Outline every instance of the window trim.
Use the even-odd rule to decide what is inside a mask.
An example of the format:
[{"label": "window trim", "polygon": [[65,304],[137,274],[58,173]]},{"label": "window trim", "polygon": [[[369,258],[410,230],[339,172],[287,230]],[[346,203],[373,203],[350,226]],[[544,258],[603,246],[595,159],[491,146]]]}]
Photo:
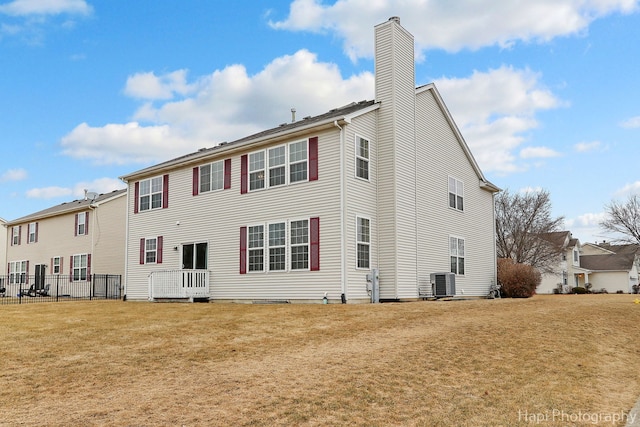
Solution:
[{"label": "window trim", "polygon": [[[447,182],[447,203],[449,208],[460,212],[464,212],[464,181],[457,178],[449,174]],[[454,180],[455,189],[454,193],[451,192],[451,180]],[[453,193],[455,202],[455,206],[451,206],[451,200],[449,199]],[[461,187],[461,196],[458,191]],[[459,205],[463,205],[460,208]]]},{"label": "window trim", "polygon": [[[304,271],[320,271],[320,217],[298,217],[292,219],[271,221],[262,223],[253,223],[240,227],[240,274],[255,273],[288,273]],[[307,227],[306,243],[298,244],[292,244],[291,239],[292,234],[291,229],[291,223],[305,220]],[[292,247],[306,247],[306,268],[293,268],[292,263]],[[270,226],[277,224],[284,224],[284,245],[270,245]],[[271,269],[271,248],[284,248],[284,269]],[[250,270],[251,250],[262,250],[262,270]],[[254,227],[262,227],[262,246],[250,247],[250,233]]]},{"label": "window trim", "polygon": [[17,226],[12,226],[12,231],[11,246],[17,246],[21,244],[21,225]]},{"label": "window trim", "polygon": [[[84,253],[80,254],[75,254],[71,256],[71,269],[70,274],[72,282],[79,281],[86,281],[90,280],[90,263],[91,255],[88,253]],[[75,261],[79,258],[80,265],[77,268],[75,265]],[[82,260],[83,256],[87,263],[82,267]],[[82,277],[82,270],[85,270],[85,278]],[[76,279],[76,270],[78,270],[78,276]]]},{"label": "window trim", "polygon": [[[448,243],[449,263],[450,265],[449,270],[451,270],[451,258],[455,256],[456,258],[456,271],[450,271],[457,276],[465,276],[467,269],[467,257],[466,238],[456,235],[448,235]],[[452,239],[456,239],[456,253],[454,256],[452,253]],[[463,267],[464,271],[461,273],[459,273],[460,268],[459,259],[463,259]],[[460,246],[459,243],[461,240],[463,243],[462,247],[463,253],[461,256],[459,253]]]},{"label": "window trim", "polygon": [[[23,285],[28,283],[28,260],[19,260],[17,261],[10,261],[8,268],[8,278],[9,284],[18,284]],[[16,268],[19,264],[20,267],[19,272],[17,268]],[[22,268],[24,265],[24,269]]]},{"label": "window trim", "polygon": [[[60,256],[53,256],[51,260],[51,274],[55,275],[59,275],[62,274],[63,258]],[[58,270],[57,272],[56,270],[56,266]],[[57,260],[57,265],[56,263]]]},{"label": "window trim", "polygon": [[[360,215],[356,215],[355,224],[355,264],[356,270],[371,270],[371,230],[372,229],[371,224],[372,222],[370,217]],[[362,241],[359,238],[359,232],[360,220],[366,220],[368,223],[368,242]],[[360,266],[359,249],[360,245],[365,245],[368,249],[368,261],[367,259],[368,266],[364,267]]]},{"label": "window trim", "polygon": [[[163,236],[159,235],[158,236],[146,237],[140,238],[139,251],[139,265],[154,265],[163,263]],[[150,240],[155,240],[156,244],[155,250],[151,251],[147,250],[147,241],[152,241]],[[147,262],[147,253],[151,252],[155,252],[155,260]]]},{"label": "window trim", "polygon": [[[354,152],[355,156],[354,161],[354,174],[355,178],[363,181],[370,182],[370,175],[371,153],[371,140],[362,136],[358,134],[355,134],[354,139]],[[367,178],[363,177],[358,174],[359,169],[358,166],[358,161],[361,160],[366,162],[367,168]],[[362,156],[360,153],[360,141],[363,140],[367,142],[367,157]]]},{"label": "window trim", "polygon": [[[241,192],[252,192],[261,191],[272,188],[284,187],[301,183],[317,180],[317,171],[314,170],[312,175],[312,159],[317,165],[317,141],[315,142],[316,146],[314,153],[311,152],[311,140],[318,137],[295,140],[284,144],[280,144],[247,153],[246,190],[241,185]],[[291,162],[291,146],[300,143],[305,143],[305,159]],[[272,166],[270,163],[270,151],[284,147],[284,163]],[[296,165],[306,163],[306,175],[305,179],[291,180],[292,166]],[[284,183],[271,185],[272,170],[284,168]],[[262,172],[263,187],[259,188],[251,189],[251,174]],[[251,157],[261,152],[263,156],[263,168],[259,169],[252,169],[251,162]],[[310,158],[313,153],[316,159]]]},{"label": "window trim", "polygon": [[[134,213],[138,213],[168,208],[168,198],[169,176],[168,174],[164,174],[151,177],[141,180],[135,182],[134,187]],[[143,195],[141,192],[142,183],[149,181],[149,193]],[[161,181],[161,189],[158,191],[153,191],[153,180],[160,179]],[[160,194],[160,205],[156,207],[153,207],[153,195]],[[146,209],[142,209],[142,197],[149,197],[149,204]]]},{"label": "window trim", "polygon": [[[28,224],[27,229],[28,232],[27,241],[28,244],[37,243],[38,239],[38,222],[32,222]],[[32,228],[33,226],[33,230],[32,232]]]}]

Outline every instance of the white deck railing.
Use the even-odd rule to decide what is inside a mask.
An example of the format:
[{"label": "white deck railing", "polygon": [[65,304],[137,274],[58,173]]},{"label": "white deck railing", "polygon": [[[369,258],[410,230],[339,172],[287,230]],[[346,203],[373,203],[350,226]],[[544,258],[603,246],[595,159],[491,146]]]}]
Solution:
[{"label": "white deck railing", "polygon": [[210,294],[210,286],[209,284],[210,272],[206,270],[163,270],[161,271],[155,271],[149,274],[149,299],[152,300],[162,298],[187,298],[191,300],[194,298],[208,298]]}]

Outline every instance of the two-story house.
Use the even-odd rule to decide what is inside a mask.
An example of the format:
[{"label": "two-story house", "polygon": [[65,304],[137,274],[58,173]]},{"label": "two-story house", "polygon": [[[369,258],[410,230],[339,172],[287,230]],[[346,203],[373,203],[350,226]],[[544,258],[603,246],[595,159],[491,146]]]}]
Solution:
[{"label": "two-story house", "polygon": [[6,222],[7,235],[5,248],[7,267],[7,294],[14,296],[21,290],[32,286],[37,290],[41,290],[55,278],[60,279],[63,283],[74,282],[89,282],[92,274],[124,275],[124,252],[126,228],[126,189],[98,195],[93,192],[83,199],[65,203],[10,221]]},{"label": "two-story house", "polygon": [[622,292],[626,293],[631,292],[632,286],[638,284],[638,267],[640,263],[638,255],[639,245],[633,244],[624,245],[598,244],[587,243],[582,245],[578,239],[572,237],[571,232],[567,231],[561,231],[547,234],[544,239],[563,249],[554,272],[542,276],[541,284],[537,287],[536,292],[540,294],[561,293],[569,293],[573,287],[588,287],[594,292],[604,292],[611,293]]},{"label": "two-story house", "polygon": [[[413,36],[402,27],[397,17],[375,26],[375,100],[355,103],[181,157],[120,177],[128,186],[127,254],[125,288],[127,300],[144,300],[179,295],[221,301],[274,301],[307,302],[318,301],[371,302],[367,279],[379,282],[379,300],[407,300],[419,298],[419,288],[430,283],[430,273],[447,272],[455,276],[455,295],[486,296],[491,283],[496,281],[494,194],[500,190],[484,177],[434,84],[415,86]],[[178,288],[178,295],[166,290]]]}]

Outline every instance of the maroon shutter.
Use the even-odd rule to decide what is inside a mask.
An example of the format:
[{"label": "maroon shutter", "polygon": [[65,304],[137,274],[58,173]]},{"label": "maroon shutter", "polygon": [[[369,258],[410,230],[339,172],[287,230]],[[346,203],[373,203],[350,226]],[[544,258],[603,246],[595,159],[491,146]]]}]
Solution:
[{"label": "maroon shutter", "polygon": [[26,279],[25,284],[29,284],[29,262],[27,259],[26,263],[26,267],[25,276]]},{"label": "maroon shutter", "polygon": [[38,242],[38,234],[39,224],[37,221],[35,224],[35,242]]},{"label": "maroon shutter", "polygon": [[157,249],[156,262],[161,265],[163,258],[163,236],[158,236],[157,239]]},{"label": "maroon shutter", "polygon": [[91,281],[91,254],[87,254],[87,280]]},{"label": "maroon shutter", "polygon": [[69,273],[70,277],[70,281],[73,281],[73,260],[74,256],[72,254],[70,257],[70,271]]},{"label": "maroon shutter", "polygon": [[58,265],[60,265],[60,269],[59,273],[62,274],[63,274],[63,257],[60,257],[60,262],[59,260],[60,264]]},{"label": "maroon shutter", "polygon": [[22,226],[20,226],[22,225],[18,226],[19,233],[18,234],[18,245],[22,244],[21,243],[21,234]]},{"label": "maroon shutter", "polygon": [[140,240],[139,257],[139,264],[145,264],[145,238],[141,238]]},{"label": "maroon shutter", "polygon": [[14,230],[15,226],[12,226],[10,232],[11,233],[10,240],[10,246],[14,246]]},{"label": "maroon shutter", "polygon": [[228,189],[231,188],[231,159],[226,159],[224,163],[224,189]]},{"label": "maroon shutter", "polygon": [[134,187],[134,213],[138,213],[139,211],[139,182],[135,182]]},{"label": "maroon shutter", "polygon": [[162,204],[162,208],[164,209],[168,208],[168,194],[169,188],[168,190],[169,184],[169,176],[170,175],[166,174],[163,177],[163,185]]},{"label": "maroon shutter", "polygon": [[78,235],[77,230],[78,232],[78,214],[76,213],[74,217],[75,220],[74,225],[74,236],[76,236]]},{"label": "maroon shutter", "polygon": [[88,233],[89,229],[89,213],[88,211],[84,213],[85,217],[85,233],[83,234],[87,235],[90,233]]},{"label": "maroon shutter", "polygon": [[30,244],[30,227],[28,223],[27,228],[27,236],[26,243],[29,244]]},{"label": "maroon shutter", "polygon": [[199,167],[195,167],[193,168],[192,181],[192,195],[195,196],[199,194],[199,173],[200,169]]},{"label": "maroon shutter", "polygon": [[318,180],[318,137],[313,137],[309,139],[309,181]]},{"label": "maroon shutter", "polygon": [[54,262],[53,258],[50,258],[50,269],[52,275],[54,272]]},{"label": "maroon shutter", "polygon": [[243,194],[247,193],[248,189],[248,155],[244,155],[242,156],[241,157],[241,186],[240,190],[241,194]]},{"label": "maroon shutter", "polygon": [[240,265],[239,269],[241,274],[246,274],[246,266],[247,244],[247,227],[240,227]]},{"label": "maroon shutter", "polygon": [[320,270],[320,260],[319,247],[320,241],[319,218],[315,217],[310,219],[310,271],[316,271]]}]

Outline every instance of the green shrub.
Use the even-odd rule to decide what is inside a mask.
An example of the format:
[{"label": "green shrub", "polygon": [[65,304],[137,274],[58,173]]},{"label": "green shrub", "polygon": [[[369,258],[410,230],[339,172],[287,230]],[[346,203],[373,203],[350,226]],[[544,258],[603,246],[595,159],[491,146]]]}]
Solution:
[{"label": "green shrub", "polygon": [[587,292],[586,288],[582,287],[574,287],[572,291],[575,294],[586,294]]},{"label": "green shrub", "polygon": [[541,274],[534,268],[529,265],[523,264],[516,264],[512,259],[498,259],[498,281],[501,287],[502,296],[516,298],[526,298],[534,296],[536,287],[541,283]]}]

